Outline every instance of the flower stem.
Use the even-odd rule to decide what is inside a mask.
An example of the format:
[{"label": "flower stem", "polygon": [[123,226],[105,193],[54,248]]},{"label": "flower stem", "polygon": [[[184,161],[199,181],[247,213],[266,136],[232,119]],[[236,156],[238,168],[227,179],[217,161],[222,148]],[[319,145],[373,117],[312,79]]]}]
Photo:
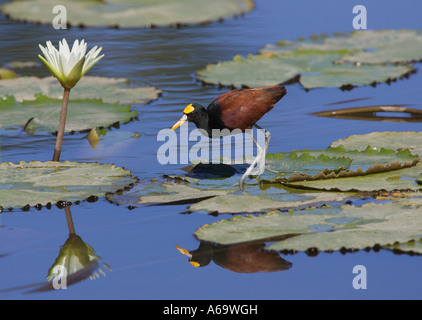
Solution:
[{"label": "flower stem", "polygon": [[60,120],[59,125],[56,142],[55,148],[52,161],[60,161],[60,157],[63,139],[63,137],[65,129],[65,125],[67,113],[68,103],[69,99],[70,89],[66,88],[64,90],[62,107]]}]

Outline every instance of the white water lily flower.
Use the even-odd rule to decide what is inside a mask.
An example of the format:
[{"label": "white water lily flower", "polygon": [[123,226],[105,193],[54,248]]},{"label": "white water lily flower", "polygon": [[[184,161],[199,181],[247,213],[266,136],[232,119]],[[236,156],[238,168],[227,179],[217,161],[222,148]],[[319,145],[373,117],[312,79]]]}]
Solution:
[{"label": "white water lily flower", "polygon": [[75,40],[71,50],[70,50],[67,42],[64,38],[59,44],[59,51],[52,45],[51,41],[46,41],[46,47],[39,45],[40,48],[45,57],[38,55],[38,56],[52,73],[59,81],[64,88],[70,89],[76,85],[76,84],[88,70],[94,66],[104,55],[98,56],[103,47],[94,46],[85,56],[87,45],[83,39],[81,42]]}]

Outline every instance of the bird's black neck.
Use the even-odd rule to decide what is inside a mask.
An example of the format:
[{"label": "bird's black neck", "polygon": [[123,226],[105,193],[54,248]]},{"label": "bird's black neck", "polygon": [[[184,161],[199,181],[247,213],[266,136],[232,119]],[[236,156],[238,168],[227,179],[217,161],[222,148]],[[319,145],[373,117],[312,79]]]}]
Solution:
[{"label": "bird's black neck", "polygon": [[202,106],[197,106],[195,111],[194,114],[190,115],[188,113],[188,120],[195,123],[195,124],[198,129],[202,129],[206,131],[207,135],[211,137],[212,133],[212,130],[210,126],[209,120],[209,116],[207,110]]}]

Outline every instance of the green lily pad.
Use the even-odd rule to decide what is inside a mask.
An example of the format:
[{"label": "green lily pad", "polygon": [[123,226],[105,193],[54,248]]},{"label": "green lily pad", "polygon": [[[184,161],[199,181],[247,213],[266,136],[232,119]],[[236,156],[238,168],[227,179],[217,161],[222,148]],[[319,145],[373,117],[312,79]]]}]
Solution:
[{"label": "green lily pad", "polygon": [[32,68],[37,67],[41,65],[39,62],[31,61],[12,61],[5,64],[4,67],[8,68],[17,69]]},{"label": "green lily pad", "polygon": [[110,201],[122,205],[138,206],[151,205],[167,205],[186,204],[193,203],[214,197],[218,195],[222,195],[234,190],[204,190],[186,185],[168,182],[164,183],[156,181],[156,182],[141,183],[136,189],[122,195],[116,194],[111,194],[106,198]]},{"label": "green lily pad", "polygon": [[405,76],[414,71],[411,65],[390,65],[401,63],[408,63],[422,60],[422,36],[419,31],[411,30],[383,30],[379,31],[360,31],[328,37],[316,37],[303,41],[281,41],[276,45],[268,45],[261,49],[257,55],[250,55],[246,58],[237,56],[231,61],[226,61],[207,65],[204,69],[197,72],[198,79],[206,83],[237,87],[253,87],[278,84],[282,83],[287,84],[298,81],[307,89],[326,87],[335,87],[346,89],[352,87],[390,81]]},{"label": "green lily pad", "polygon": [[7,162],[0,164],[0,207],[7,208],[52,204],[62,201],[69,202],[84,200],[90,197],[103,197],[106,193],[119,191],[131,186],[136,182],[136,178],[131,175],[130,171],[124,169],[113,165],[104,165],[97,163],[57,162],[50,161],[46,162],[33,161],[28,163],[22,162],[17,163]]},{"label": "green lily pad", "polygon": [[[19,126],[23,128],[28,132],[34,132],[39,129],[44,129],[51,133],[57,132],[58,128],[62,101],[39,95],[32,101],[17,102],[13,97],[5,97],[0,100],[0,128]],[[116,123],[125,123],[129,121],[137,115],[137,111],[132,111],[130,106],[124,106],[116,104],[103,103],[101,100],[70,100],[68,110],[66,124],[66,132],[81,131],[88,130],[94,127],[108,127]]]},{"label": "green lily pad", "polygon": [[345,88],[349,86],[368,85],[373,83],[384,82],[401,77],[412,71],[411,66],[371,65],[356,65],[348,63],[333,64],[333,62],[343,57],[346,52],[341,50],[337,51],[299,50],[275,55],[258,55],[243,59],[236,58],[235,60],[206,65],[206,68],[197,72],[198,79],[207,83],[238,87],[254,87],[287,83],[298,77],[300,83],[307,89],[326,87],[332,87]]},{"label": "green lily pad", "polygon": [[[109,103],[132,104],[146,104],[158,98],[161,93],[161,91],[153,87],[136,87],[130,83],[129,79],[119,78],[109,78],[93,76],[84,76],[71,91],[70,100],[95,99],[100,99],[104,102]],[[31,77],[21,77],[14,79],[0,80],[0,97],[13,96],[19,102],[26,100],[35,100],[37,95],[41,94],[54,99],[62,99],[63,95],[63,88],[55,78],[50,76],[45,78]]]},{"label": "green lily pad", "polygon": [[[217,0],[213,1],[201,0],[181,0],[177,1],[169,0],[154,1],[146,0],[118,0],[94,1],[63,0],[59,3],[67,9],[67,23],[76,26],[104,26],[126,28],[163,26],[176,26],[190,24],[200,24],[235,16],[249,12],[254,6],[252,0]],[[56,15],[51,13],[53,7],[59,4],[55,0],[39,0],[35,1],[13,1],[5,4],[0,8],[9,18],[47,24],[51,24]]]},{"label": "green lily pad", "polygon": [[10,79],[17,78],[17,74],[12,70],[5,68],[1,68],[0,66],[0,79]]},{"label": "green lily pad", "polygon": [[407,242],[412,239],[419,240],[422,236],[422,217],[420,213],[421,197],[406,202],[388,203],[382,205],[370,203],[360,207],[352,206],[347,206],[313,209],[296,212],[292,215],[277,212],[273,212],[258,216],[236,216],[229,220],[223,220],[209,225],[205,225],[195,231],[196,237],[201,240],[221,244],[230,244],[247,242],[284,236],[282,241],[276,241],[265,248],[269,250],[287,250],[304,251],[315,248],[321,251],[332,250],[338,250],[345,248],[361,249],[378,245],[384,245]]},{"label": "green lily pad", "polygon": [[350,198],[351,194],[341,193],[307,193],[295,194],[284,193],[280,194],[256,195],[245,194],[245,195],[234,194],[220,195],[194,204],[189,207],[189,211],[196,212],[203,211],[209,213],[228,213],[232,214],[237,213],[252,213],[263,212],[274,209],[281,209],[285,210],[289,209],[309,206],[311,205],[316,206],[328,203],[344,201],[346,198]]},{"label": "green lily pad", "polygon": [[329,153],[321,150],[317,151],[302,150],[302,151],[293,150],[289,153],[285,152],[275,153],[268,153],[265,160],[267,168],[280,173],[279,176],[281,175],[285,177],[290,176],[298,172],[305,173],[309,175],[315,175],[322,171],[336,172],[347,169],[351,165],[352,161],[349,157],[348,159],[346,152],[343,152],[336,155],[333,152]]},{"label": "green lily pad", "polygon": [[371,64],[396,63],[403,63],[414,62],[422,60],[422,33],[418,30],[410,30],[402,29],[400,30],[376,30],[354,31],[350,33],[339,33],[330,37],[324,36],[314,36],[309,39],[301,39],[298,41],[280,41],[275,45],[271,44],[266,46],[259,51],[262,54],[282,54],[287,51],[304,50],[317,50],[328,51],[346,49],[348,54],[335,62],[345,62]]},{"label": "green lily pad", "polygon": [[369,146],[376,150],[383,148],[388,148],[396,150],[401,149],[408,149],[412,153],[422,156],[422,132],[374,132],[369,134],[357,135],[353,135],[345,139],[340,139],[332,143],[330,147],[334,147],[342,146],[349,150],[365,150]]},{"label": "green lily pad", "polygon": [[[271,179],[266,179],[261,182],[266,183],[272,183],[276,182],[287,183],[291,183],[299,181],[304,181],[304,183],[296,184],[289,186],[308,186],[309,182],[320,180],[330,180],[330,184],[335,186],[337,182],[337,178],[343,178],[361,176],[391,171],[413,166],[417,164],[419,160],[418,155],[412,155],[407,149],[396,151],[388,149],[375,150],[369,146],[363,151],[352,150],[348,152],[343,146],[339,146],[325,150],[309,151],[310,150],[294,151],[288,156],[283,157],[283,153],[277,154],[277,158],[270,154],[269,159],[269,167],[279,164],[279,166],[289,169],[289,160],[294,163],[293,167],[296,171],[285,171],[282,175],[278,175]],[[331,165],[331,162],[345,165],[334,170],[324,166],[324,164]],[[311,168],[307,169],[308,165]],[[308,162],[310,160],[314,161]]]},{"label": "green lily pad", "polygon": [[398,170],[394,169],[390,171],[383,172],[379,172],[372,174],[356,175],[349,177],[343,177],[336,179],[331,179],[327,177],[317,180],[309,180],[307,181],[303,179],[284,183],[287,186],[294,188],[298,188],[310,190],[344,192],[366,192],[389,191],[417,191],[422,190],[422,185],[418,183],[418,179],[422,170],[421,164],[419,162],[416,166]]}]

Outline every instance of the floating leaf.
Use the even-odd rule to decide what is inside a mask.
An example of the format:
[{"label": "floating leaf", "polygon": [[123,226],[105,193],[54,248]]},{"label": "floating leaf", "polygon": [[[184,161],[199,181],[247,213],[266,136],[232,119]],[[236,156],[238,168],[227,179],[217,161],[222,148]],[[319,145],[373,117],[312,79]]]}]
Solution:
[{"label": "floating leaf", "polygon": [[372,64],[395,63],[404,63],[420,61],[422,58],[422,36],[419,30],[410,30],[402,29],[400,30],[376,30],[354,31],[350,33],[343,33],[337,34],[331,37],[314,37],[310,39],[303,39],[299,41],[281,41],[276,45],[269,44],[259,51],[262,54],[272,54],[274,55],[281,54],[287,51],[304,50],[318,50],[329,51],[346,49],[348,54],[335,62],[344,62]]},{"label": "floating leaf", "polygon": [[[202,0],[181,0],[177,1],[169,0],[154,1],[144,0],[126,0],[90,1],[64,0],[59,3],[67,9],[67,21],[70,25],[79,26],[103,26],[127,28],[162,26],[176,26],[188,24],[201,24],[246,13],[253,9],[253,2],[249,0],[216,0],[212,1]],[[37,1],[14,1],[4,4],[1,9],[9,18],[47,24],[51,24],[56,16],[50,12],[58,2],[54,0],[39,0]]]},{"label": "floating leaf", "polygon": [[386,63],[406,63],[422,60],[422,35],[416,30],[383,30],[381,31],[357,31],[332,37],[324,37],[301,41],[282,41],[277,45],[267,45],[255,56],[250,55],[246,60],[237,55],[232,61],[220,62],[216,64],[208,64],[205,69],[197,71],[198,78],[205,83],[217,84],[238,87],[255,87],[282,83],[287,84],[298,81],[307,89],[326,87],[336,87],[344,89],[348,89],[355,86],[386,82],[405,76],[415,70],[409,65],[394,66]]},{"label": "floating leaf", "polygon": [[330,193],[306,193],[296,194],[283,193],[279,194],[259,195],[248,195],[230,194],[214,197],[194,204],[189,207],[189,211],[204,211],[210,213],[249,213],[264,212],[273,209],[288,209],[313,205],[318,205],[325,204],[329,202],[340,202],[351,196],[350,194]]},{"label": "floating leaf", "polygon": [[274,171],[280,172],[282,176],[287,177],[292,175],[298,172],[305,173],[309,175],[315,175],[322,171],[336,172],[347,169],[351,165],[352,161],[349,157],[348,159],[346,152],[344,152],[337,154],[325,152],[321,150],[319,151],[312,151],[306,150],[298,151],[294,150],[289,153],[285,152],[275,153],[268,153],[266,156],[266,167]]},{"label": "floating leaf", "polygon": [[284,184],[290,187],[311,190],[345,192],[364,192],[387,191],[415,191],[422,190],[422,186],[416,182],[422,169],[421,164],[417,164],[416,166],[409,168],[398,170],[394,168],[390,171],[385,172],[381,171],[374,174],[369,174],[366,172],[361,173],[357,172],[349,177],[345,176],[336,176],[340,179],[330,179],[330,177],[325,177],[319,180],[311,180],[305,181],[302,176],[296,181],[290,181]]},{"label": "floating leaf", "polygon": [[[84,76],[71,93],[70,100],[93,99],[100,99],[104,102],[108,103],[133,104],[145,104],[157,99],[161,92],[153,87],[136,87],[130,83],[129,79],[119,78],[110,78],[91,76]],[[21,102],[25,100],[35,100],[37,95],[41,94],[54,99],[62,99],[63,93],[63,89],[56,79],[53,77],[40,78],[36,77],[21,77],[14,79],[0,80],[0,97],[14,96],[17,101]]]},{"label": "floating leaf", "polygon": [[[342,145],[335,148],[329,148],[326,150],[294,152],[296,159],[296,165],[299,169],[297,173],[286,175],[279,175],[269,180],[263,180],[263,183],[272,183],[277,182],[290,184],[289,186],[304,187],[312,189],[313,181],[326,180],[330,181],[321,183],[325,185],[330,185],[333,190],[336,190],[337,182],[338,178],[345,178],[363,176],[391,171],[413,166],[418,163],[419,157],[411,154],[408,150],[401,150],[396,152],[390,149],[375,150],[368,146],[364,151],[355,151],[357,150],[347,151]],[[318,156],[321,160],[328,159],[336,159],[335,156],[347,163],[349,160],[348,170],[339,170],[331,170],[327,168],[314,172],[307,172],[301,168],[303,164],[301,160],[304,156],[311,157]],[[359,190],[350,188],[346,190],[338,189],[342,191],[355,191]],[[279,159],[281,165],[287,161],[284,159]],[[322,169],[323,162],[317,168]],[[296,184],[291,184],[299,181],[302,183]]]},{"label": "floating leaf", "polygon": [[51,161],[45,162],[33,161],[28,163],[22,162],[17,163],[7,162],[0,164],[0,207],[6,208],[13,207],[18,207],[33,206],[38,204],[45,205],[49,203],[53,204],[60,201],[71,202],[78,200],[84,200],[90,197],[101,197],[110,192],[116,192],[132,185],[136,182],[136,178],[133,177],[128,170],[112,165],[102,165],[98,163],[56,162]]},{"label": "floating leaf", "polygon": [[0,79],[10,79],[17,78],[17,74],[12,70],[5,68],[0,68]]},{"label": "floating leaf", "polygon": [[340,139],[332,143],[330,147],[335,147],[342,146],[348,150],[365,150],[369,146],[375,150],[379,150],[382,148],[388,148],[396,150],[401,149],[408,149],[412,153],[422,156],[422,132],[374,132],[369,134],[357,135],[353,135],[345,139]]},{"label": "floating leaf", "polygon": [[258,216],[236,216],[229,220],[224,220],[209,225],[205,225],[195,231],[195,235],[201,240],[221,244],[230,244],[247,242],[291,235],[266,247],[270,250],[291,250],[304,251],[314,248],[322,251],[331,250],[338,250],[345,248],[361,249],[378,245],[385,245],[406,242],[413,239],[420,239],[422,235],[422,216],[420,212],[421,199],[420,197],[404,203],[387,203],[382,205],[370,203],[360,207],[352,206],[345,206],[306,210],[289,215],[278,212],[274,212]]},{"label": "floating leaf", "polygon": [[107,199],[120,205],[124,204],[133,206],[152,205],[186,204],[193,203],[219,195],[227,194],[230,190],[203,190],[198,188],[194,188],[187,185],[171,183],[150,182],[152,183],[142,183],[135,189],[130,192],[123,195],[110,195]]},{"label": "floating leaf", "polygon": [[[409,108],[404,105],[383,105],[381,106],[369,106],[349,108],[330,110],[323,111],[312,113],[312,115],[324,117],[347,119],[392,122],[422,122],[422,110],[413,108]],[[390,115],[385,116],[386,113]]]},{"label": "floating leaf", "polygon": [[10,62],[5,64],[4,67],[9,68],[15,69],[30,68],[36,67],[41,65],[40,63],[32,61],[12,61]]},{"label": "floating leaf", "polygon": [[[61,100],[53,99],[43,96],[38,96],[32,101],[24,101],[20,103],[16,101],[13,97],[6,97],[0,100],[0,128],[19,126],[30,132],[34,132],[39,129],[45,129],[51,133],[57,132],[61,109]],[[116,104],[103,103],[99,100],[70,100],[69,105],[66,123],[66,132],[81,131],[88,130],[94,127],[108,127],[116,123],[124,123],[129,121],[137,115],[137,111],[132,111],[130,106],[124,106]]]},{"label": "floating leaf", "polygon": [[345,88],[349,86],[366,85],[379,82],[384,82],[401,77],[412,71],[412,67],[406,66],[374,65],[356,65],[344,63],[338,64],[332,63],[344,55],[345,51],[332,51],[298,50],[272,56],[260,55],[254,56],[250,59],[222,62],[207,65],[205,69],[198,71],[197,75],[200,80],[207,83],[238,87],[254,87],[287,83],[297,78],[306,89],[326,87],[332,87]]}]

